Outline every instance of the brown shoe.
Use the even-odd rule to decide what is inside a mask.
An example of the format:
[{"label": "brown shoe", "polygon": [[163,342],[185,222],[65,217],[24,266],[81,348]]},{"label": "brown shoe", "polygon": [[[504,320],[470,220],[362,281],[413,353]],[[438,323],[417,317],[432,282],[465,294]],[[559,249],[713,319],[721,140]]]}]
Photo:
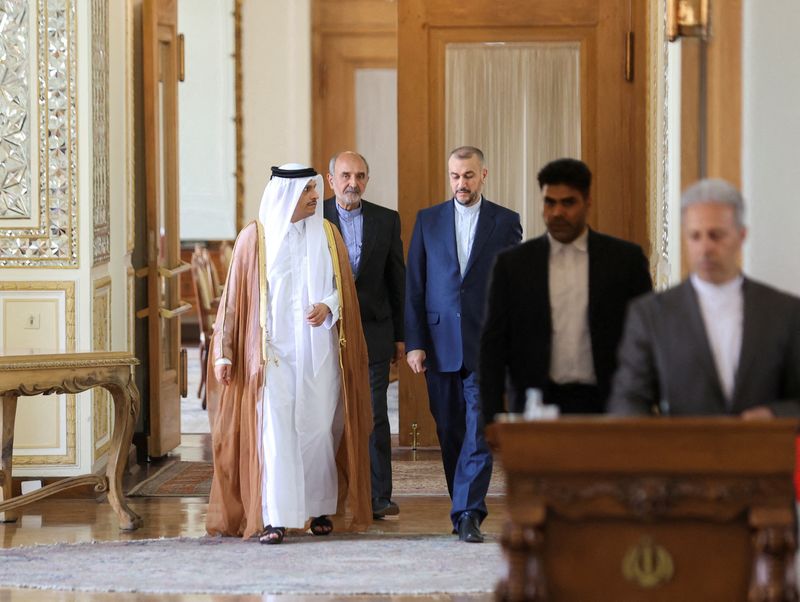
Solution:
[{"label": "brown shoe", "polygon": [[372,505],[373,519],[381,519],[387,516],[399,514],[399,506],[393,501],[386,499],[374,499]]}]

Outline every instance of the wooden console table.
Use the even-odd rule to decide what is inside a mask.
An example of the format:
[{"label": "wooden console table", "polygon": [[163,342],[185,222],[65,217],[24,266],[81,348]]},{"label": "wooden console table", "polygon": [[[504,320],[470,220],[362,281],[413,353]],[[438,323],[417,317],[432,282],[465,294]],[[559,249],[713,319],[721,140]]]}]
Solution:
[{"label": "wooden console table", "polygon": [[[79,486],[94,485],[96,493],[108,492],[108,500],[117,515],[122,530],[133,530],[142,525],[142,519],[127,506],[122,490],[122,476],[140,408],[140,397],[134,381],[134,368],[139,362],[133,355],[123,352],[88,352],[44,355],[21,355],[0,357],[0,433],[2,445],[0,456],[0,477],[2,481],[0,512],[5,513],[5,522],[16,521],[16,514],[13,510],[61,491]],[[112,395],[115,411],[115,421],[105,476],[93,475],[66,478],[24,495],[12,497],[12,458],[15,417],[18,397],[45,394],[81,393],[94,387],[103,387]]]},{"label": "wooden console table", "polygon": [[657,418],[639,419],[571,417],[552,421],[494,423],[486,430],[489,441],[498,450],[507,478],[507,501],[510,519],[501,538],[508,569],[496,592],[498,600],[568,601],[638,601],[713,600],[761,602],[798,601],[795,576],[796,527],[793,476],[798,421],[789,419],[746,421],[736,418]]}]

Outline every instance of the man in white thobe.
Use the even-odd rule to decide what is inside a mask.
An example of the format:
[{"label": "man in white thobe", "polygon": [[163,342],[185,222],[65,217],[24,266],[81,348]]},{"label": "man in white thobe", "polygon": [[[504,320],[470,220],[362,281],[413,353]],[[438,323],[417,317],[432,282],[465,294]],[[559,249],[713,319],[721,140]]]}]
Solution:
[{"label": "man in white thobe", "polygon": [[[263,195],[258,224],[254,222],[241,233],[233,256],[241,259],[231,270],[214,330],[221,343],[214,347],[216,379],[229,388],[239,386],[241,399],[255,391],[255,479],[248,474],[232,477],[220,475],[220,486],[212,489],[212,504],[219,498],[221,506],[244,506],[248,515],[248,502],[258,497],[264,530],[260,536],[261,543],[282,543],[286,528],[302,528],[311,517],[310,529],[314,535],[327,535],[334,527],[327,515],[336,513],[339,489],[336,456],[344,426],[340,392],[343,366],[340,362],[339,343],[340,295],[336,285],[336,276],[343,277],[352,288],[352,274],[335,271],[333,263],[339,241],[329,240],[323,226],[322,211],[317,209],[322,179],[313,169],[291,164],[273,169],[273,176]],[[242,438],[249,449],[247,421],[232,426],[223,419],[230,414],[242,415],[248,402],[224,401],[227,409],[219,428],[213,428],[215,455],[215,478],[238,462],[226,460],[218,471],[216,455],[227,455],[225,438]],[[227,510],[214,509],[220,516],[207,521],[209,532],[253,532],[253,517],[243,518],[249,525],[239,528],[224,516]],[[252,367],[248,339],[253,323],[259,323],[263,361]],[[222,480],[246,482],[227,501]],[[358,328],[352,341],[355,352],[364,347],[363,335]],[[258,257],[255,271],[250,266],[248,257]],[[257,480],[258,496],[247,490]],[[244,297],[262,297],[263,301],[254,303]]]}]

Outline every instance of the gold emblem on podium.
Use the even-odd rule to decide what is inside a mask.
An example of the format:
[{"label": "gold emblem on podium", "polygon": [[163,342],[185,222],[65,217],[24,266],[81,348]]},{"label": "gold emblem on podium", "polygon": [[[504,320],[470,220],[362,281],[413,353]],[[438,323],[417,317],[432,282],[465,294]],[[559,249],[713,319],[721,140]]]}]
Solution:
[{"label": "gold emblem on podium", "polygon": [[671,580],[674,570],[673,560],[669,552],[662,546],[655,544],[650,537],[643,537],[640,543],[628,549],[622,560],[622,572],[626,580],[634,583],[643,588],[652,588],[667,582]]}]

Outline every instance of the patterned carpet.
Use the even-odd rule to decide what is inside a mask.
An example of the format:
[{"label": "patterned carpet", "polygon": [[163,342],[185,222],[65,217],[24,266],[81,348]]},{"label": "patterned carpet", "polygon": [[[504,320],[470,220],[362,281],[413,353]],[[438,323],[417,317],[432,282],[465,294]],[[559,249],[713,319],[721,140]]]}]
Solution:
[{"label": "patterned carpet", "polygon": [[[205,462],[174,462],[165,466],[154,475],[133,487],[127,494],[132,497],[208,497],[213,473],[212,464]],[[439,461],[395,461],[393,463],[393,496],[415,496],[448,495],[442,466]],[[488,495],[493,496],[502,495],[505,489],[505,475],[496,462],[493,473]]]},{"label": "patterned carpet", "polygon": [[266,594],[413,595],[443,593],[468,594],[492,591],[503,564],[500,545],[491,537],[482,545],[465,545],[452,536],[335,535],[327,538],[291,534],[281,546],[262,546],[255,540],[209,537],[46,545],[0,549],[0,583],[7,587],[86,592],[132,592],[162,594]]}]

